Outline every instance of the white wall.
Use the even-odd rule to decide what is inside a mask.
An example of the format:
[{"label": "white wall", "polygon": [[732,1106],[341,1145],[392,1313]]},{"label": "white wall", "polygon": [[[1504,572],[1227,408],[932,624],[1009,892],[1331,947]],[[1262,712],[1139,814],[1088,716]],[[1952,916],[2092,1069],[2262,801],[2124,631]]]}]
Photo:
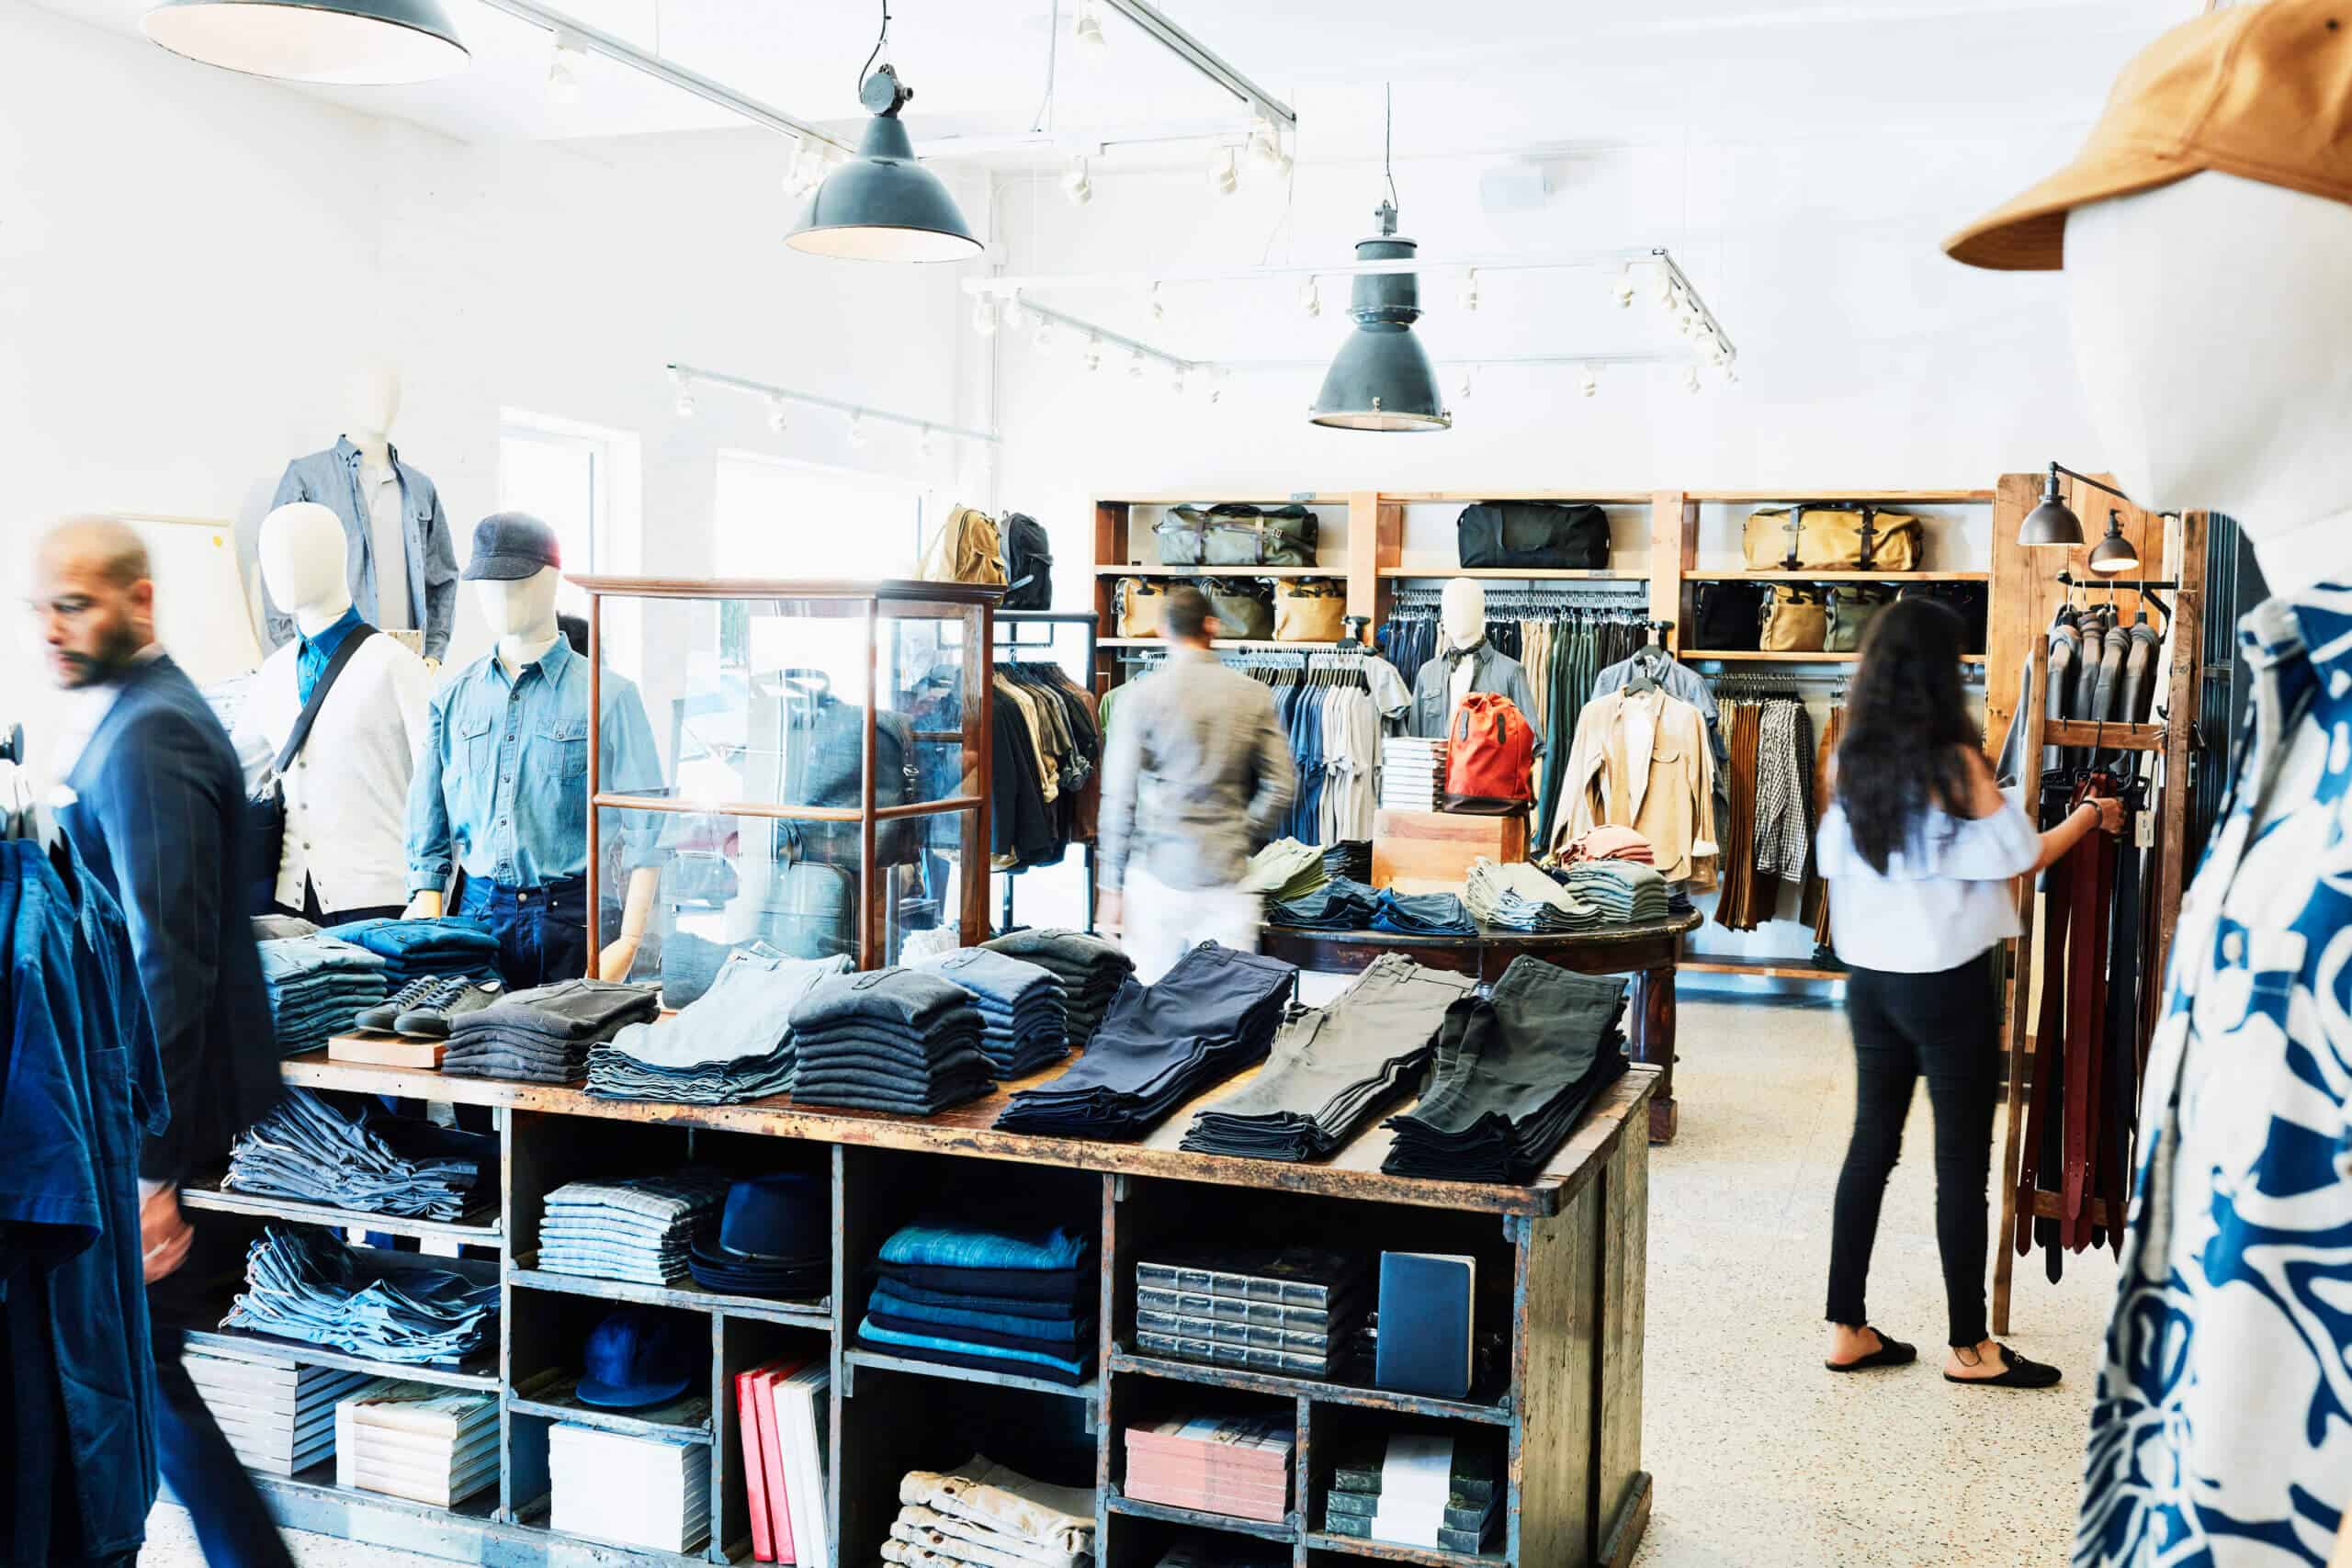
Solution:
[{"label": "white wall", "polygon": [[[899,473],[914,471],[913,444],[884,434],[853,450],[836,420],[804,417],[778,438],[757,401],[707,389],[692,422],[676,420],[662,365],[673,359],[944,422],[968,423],[956,393],[970,340],[951,275],[806,259],[780,243],[792,214],[778,184],[783,144],[761,133],[717,133],[622,143],[467,145],[178,59],[138,39],[0,0],[0,591],[20,626],[31,538],[48,518],[112,509],[258,523],[288,459],[334,442],[340,386],[356,362],[389,360],[406,383],[395,445],[438,486],[464,560],[473,522],[495,507],[499,409],[508,405],[643,434],[643,558],[644,570],[695,573],[708,563],[715,454],[727,446]],[[28,637],[0,638],[0,719],[23,718],[39,756],[55,707]],[[484,646],[477,616],[465,603],[453,657]]]}]

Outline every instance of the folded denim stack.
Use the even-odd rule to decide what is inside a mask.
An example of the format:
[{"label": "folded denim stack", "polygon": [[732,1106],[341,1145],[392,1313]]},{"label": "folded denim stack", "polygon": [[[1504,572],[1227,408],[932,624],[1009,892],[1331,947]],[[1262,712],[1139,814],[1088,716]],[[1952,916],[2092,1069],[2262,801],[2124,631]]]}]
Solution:
[{"label": "folded denim stack", "polygon": [[1304,897],[1325,885],[1331,877],[1324,863],[1323,851],[1287,837],[1266,845],[1251,858],[1237,887],[1236,891],[1261,895],[1272,900],[1286,902]]},{"label": "folded denim stack", "polygon": [[325,935],[362,947],[386,960],[385,979],[388,988],[396,992],[415,981],[435,978],[487,978],[498,976],[498,942],[481,923],[460,916],[427,919],[375,919],[348,922],[326,929]]},{"label": "folded denim stack", "polygon": [[1268,1065],[1248,1083],[1198,1113],[1181,1145],[1187,1151],[1289,1161],[1328,1158],[1357,1135],[1374,1115],[1417,1084],[1430,1057],[1434,1039],[1450,1006],[1476,989],[1476,977],[1430,969],[1393,953],[1377,958],[1329,1004],[1295,1016],[1277,1033]]},{"label": "folded denim stack", "polygon": [[1039,1087],[1017,1092],[996,1123],[1001,1130],[1115,1140],[1140,1139],[1178,1106],[1266,1056],[1295,983],[1296,967],[1282,961],[1204,942],[1186,953],[1159,982],[1148,987],[1131,980],[1124,986],[1085,1055],[1073,1067]]},{"label": "folded denim stack", "polygon": [[1296,901],[1269,903],[1266,919],[1271,924],[1301,929],[1333,931],[1356,931],[1371,929],[1381,894],[1363,883],[1346,877],[1334,877],[1322,887]]},{"label": "folded denim stack", "polygon": [[377,1100],[361,1099],[350,1114],[299,1087],[234,1140],[223,1189],[274,1199],[317,1203],[381,1214],[451,1221],[466,1212],[470,1195],[482,1190],[482,1171],[495,1169],[497,1142],[493,1135],[446,1129],[422,1118],[396,1115]]},{"label": "folded denim stack", "polygon": [[1091,1568],[1094,1549],[1094,1490],[1091,1487],[1063,1487],[1042,1483],[978,1455],[949,1473],[910,1470],[899,1485],[901,1507],[879,1552],[885,1562],[905,1568]]},{"label": "folded denim stack", "polygon": [[1474,918],[1488,925],[1521,931],[1543,933],[1571,932],[1593,929],[1606,923],[1602,912],[1536,867],[1526,863],[1498,863],[1481,857],[1474,863],[1466,876],[1464,902]]},{"label": "folded denim stack", "polygon": [[605,1182],[574,1180],[550,1191],[545,1201],[536,1267],[547,1272],[587,1276],[651,1285],[673,1285],[690,1277],[689,1258],[695,1229],[718,1213],[729,1189],[726,1177],[698,1166],[662,1175]]},{"label": "folded denim stack", "polygon": [[996,1079],[1002,1080],[1029,1076],[1068,1057],[1068,999],[1063,982],[1044,966],[986,949],[959,949],[910,965],[924,973],[935,974],[964,990],[984,1019],[980,1047]]},{"label": "folded denim stack", "polygon": [[1099,1290],[1089,1232],[1071,1228],[1018,1234],[944,1222],[905,1226],[884,1242],[876,1269],[878,1277],[856,1336],[868,1348],[912,1359],[1009,1372],[1074,1385],[1084,1382],[1093,1365],[1096,1345],[1094,1308]]},{"label": "folded denim stack", "polygon": [[1478,931],[1459,897],[1449,893],[1401,894],[1392,888],[1380,891],[1372,923],[1373,930],[1391,934],[1434,937],[1475,937]]},{"label": "folded denim stack", "polygon": [[1368,884],[1373,874],[1373,845],[1370,840],[1344,840],[1326,848],[1323,854],[1327,877],[1335,879],[1343,877]]},{"label": "folded denim stack", "polygon": [[1134,961],[1116,946],[1101,938],[1070,930],[1048,928],[1012,931],[982,942],[981,947],[1043,966],[1061,979],[1066,991],[1069,1044],[1072,1050],[1085,1050],[1123,982],[1134,972]]},{"label": "folded denim stack", "polygon": [[1622,1022],[1626,1002],[1624,979],[1576,976],[1529,955],[1514,959],[1486,998],[1467,997],[1450,1007],[1437,1036],[1435,1073],[1430,1091],[1410,1112],[1386,1121],[1397,1139],[1382,1169],[1387,1173],[1425,1178],[1525,1184],[1540,1173],[1596,1096],[1626,1069]]},{"label": "folded denim stack", "polygon": [[789,1021],[792,1009],[819,981],[854,968],[847,954],[809,961],[737,951],[730,955],[707,991],[673,1016],[624,1025],[608,1042],[593,1046],[587,1056],[587,1093],[600,1098],[699,1104],[719,1104],[787,1093],[797,1060]]},{"label": "folded denim stack", "polygon": [[270,1226],[247,1252],[247,1287],[234,1298],[222,1325],[295,1339],[375,1359],[410,1364],[458,1361],[479,1348],[493,1331],[501,1288],[494,1280],[481,1284],[457,1272],[422,1266],[410,1255],[355,1251],[326,1230]]},{"label": "folded denim stack", "polygon": [[317,924],[300,917],[275,914],[253,916],[250,923],[253,937],[257,942],[320,934],[321,928]]},{"label": "folded denim stack", "polygon": [[1670,919],[1668,885],[1654,868],[1633,861],[1613,858],[1582,861],[1565,865],[1553,874],[1580,901],[1595,907],[1606,925],[1649,924]]},{"label": "folded denim stack", "polygon": [[349,1032],[358,1012],[385,999],[385,960],[363,948],[322,934],[262,942],[257,944],[279,1053],[288,1056],[322,1047],[331,1035]]},{"label": "folded denim stack", "polygon": [[1692,915],[1695,911],[1695,907],[1689,896],[1685,885],[1680,883],[1669,883],[1668,886],[1668,918],[1679,919]]},{"label": "folded denim stack", "polygon": [[986,1095],[995,1088],[988,1059],[980,1048],[985,1021],[966,990],[937,975],[900,967],[823,978],[795,1006],[789,1018],[799,1058],[792,1095],[801,1102],[927,1116]]},{"label": "folded denim stack", "polygon": [[448,1075],[568,1084],[582,1077],[591,1047],[608,1040],[629,1023],[652,1021],[660,1012],[659,991],[654,986],[579,979],[516,991],[492,1005],[459,1016],[450,1024],[449,1045],[439,1070]]}]

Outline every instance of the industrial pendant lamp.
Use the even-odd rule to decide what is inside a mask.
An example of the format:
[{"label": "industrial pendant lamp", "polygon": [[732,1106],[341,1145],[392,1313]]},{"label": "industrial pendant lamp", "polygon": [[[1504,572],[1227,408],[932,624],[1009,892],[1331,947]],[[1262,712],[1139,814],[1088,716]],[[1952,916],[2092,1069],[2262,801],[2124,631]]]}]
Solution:
[{"label": "industrial pendant lamp", "polygon": [[[885,63],[863,76],[859,99],[873,116],[864,132],[857,156],[828,175],[812,197],[786,243],[803,253],[851,259],[920,262],[952,261],[969,257],[982,249],[943,180],[915,161],[911,139],[899,116],[913,91],[900,83],[891,64]],[[882,31],[867,63],[870,68],[887,42],[889,14],[884,0]]]},{"label": "industrial pendant lamp", "polygon": [[142,17],[142,29],[153,41],[188,59],[244,73],[301,83],[352,85],[403,85],[438,78],[463,69],[470,59],[440,0],[164,0]]},{"label": "industrial pendant lamp", "polygon": [[2065,504],[2061,492],[2058,465],[2050,466],[2041,502],[2026,516],[2019,529],[2018,543],[2025,547],[2076,547],[2084,543],[2085,536],[2079,517]]},{"label": "industrial pendant lamp", "polygon": [[[1357,325],[1336,355],[1310,413],[1312,423],[1328,427],[1382,432],[1414,432],[1451,428],[1453,415],[1442,407],[1435,369],[1411,327],[1419,316],[1417,274],[1358,274],[1351,281],[1350,313]],[[1381,233],[1358,243],[1355,248],[1359,262],[1408,261],[1418,253],[1416,242],[1396,236],[1397,209],[1392,164],[1388,169],[1389,197],[1376,211]],[[1389,139],[1393,143],[1393,97],[1388,117]]]},{"label": "industrial pendant lamp", "polygon": [[2090,570],[2104,576],[2119,576],[2137,570],[2142,565],[2138,550],[2122,534],[2119,511],[2110,508],[2107,530],[2102,539],[2091,551],[2086,563]]}]

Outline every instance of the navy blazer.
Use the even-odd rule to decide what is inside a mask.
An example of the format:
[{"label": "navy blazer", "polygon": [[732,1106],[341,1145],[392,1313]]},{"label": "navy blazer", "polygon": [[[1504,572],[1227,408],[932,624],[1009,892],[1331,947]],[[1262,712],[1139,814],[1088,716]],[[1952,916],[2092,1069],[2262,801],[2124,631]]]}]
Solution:
[{"label": "navy blazer", "polygon": [[176,1181],[224,1157],[234,1136],[274,1104],[282,1093],[272,1019],[247,907],[253,883],[243,776],[225,730],[192,682],[166,655],[133,668],[66,780],[76,799],[58,814],[87,867],[114,895],[124,911],[144,996],[152,1016],[169,1099],[169,1125],[145,1140],[139,1168],[144,1179]]}]

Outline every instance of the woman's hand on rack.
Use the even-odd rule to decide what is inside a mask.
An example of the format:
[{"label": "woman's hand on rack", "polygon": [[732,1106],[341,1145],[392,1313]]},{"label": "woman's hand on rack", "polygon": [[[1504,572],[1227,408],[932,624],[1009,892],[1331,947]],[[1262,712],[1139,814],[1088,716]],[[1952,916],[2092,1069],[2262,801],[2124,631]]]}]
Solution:
[{"label": "woman's hand on rack", "polygon": [[2099,829],[2112,836],[2120,834],[2124,825],[2124,806],[2120,798],[2110,796],[2095,797],[2087,803],[2095,806],[2098,811],[2098,825]]}]

